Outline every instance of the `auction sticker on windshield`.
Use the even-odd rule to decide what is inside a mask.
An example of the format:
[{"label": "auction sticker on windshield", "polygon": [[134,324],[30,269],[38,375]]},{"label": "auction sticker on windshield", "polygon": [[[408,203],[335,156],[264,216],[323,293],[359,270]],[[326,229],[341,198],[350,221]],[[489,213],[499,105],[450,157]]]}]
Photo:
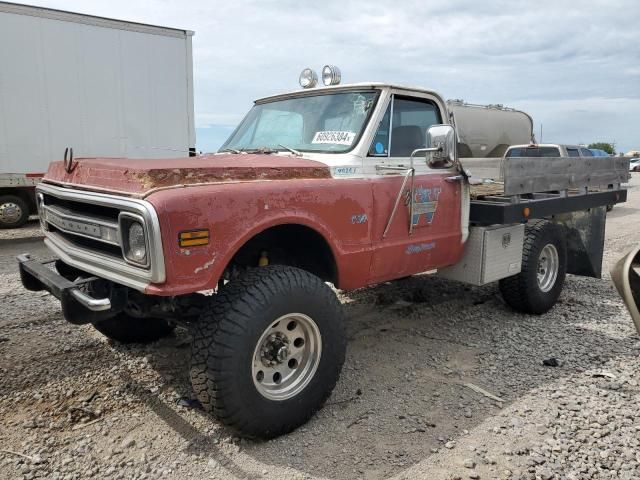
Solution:
[{"label": "auction sticker on windshield", "polygon": [[317,144],[330,144],[351,145],[355,139],[356,133],[347,131],[320,131],[315,133],[312,143]]}]

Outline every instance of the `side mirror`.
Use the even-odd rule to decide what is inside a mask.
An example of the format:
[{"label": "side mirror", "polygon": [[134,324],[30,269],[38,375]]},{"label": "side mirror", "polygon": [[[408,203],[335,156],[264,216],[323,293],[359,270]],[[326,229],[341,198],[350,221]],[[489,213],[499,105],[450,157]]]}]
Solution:
[{"label": "side mirror", "polygon": [[436,169],[449,168],[456,163],[456,149],[457,145],[456,140],[455,130],[453,126],[448,124],[438,124],[430,126],[426,133],[426,156],[428,167]]}]

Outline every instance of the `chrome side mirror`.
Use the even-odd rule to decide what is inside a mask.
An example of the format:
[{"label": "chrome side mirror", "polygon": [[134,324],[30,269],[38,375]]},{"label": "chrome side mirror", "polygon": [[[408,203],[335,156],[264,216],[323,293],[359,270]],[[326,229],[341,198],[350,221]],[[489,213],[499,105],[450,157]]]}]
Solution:
[{"label": "chrome side mirror", "polygon": [[426,154],[426,161],[429,167],[435,169],[442,169],[449,168],[456,164],[457,160],[457,142],[455,130],[453,126],[449,124],[437,124],[429,127],[426,132],[426,148],[420,148],[413,151],[410,156],[411,164],[411,168],[413,168],[414,159],[417,155]]},{"label": "chrome side mirror", "polygon": [[430,126],[426,133],[426,160],[430,168],[449,168],[456,163],[456,136],[454,127],[449,124],[438,124]]}]

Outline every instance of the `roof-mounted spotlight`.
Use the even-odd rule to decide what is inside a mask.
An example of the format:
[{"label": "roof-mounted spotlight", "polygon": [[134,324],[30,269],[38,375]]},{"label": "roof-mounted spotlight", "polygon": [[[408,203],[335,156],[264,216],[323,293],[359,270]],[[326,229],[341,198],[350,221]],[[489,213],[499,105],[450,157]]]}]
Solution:
[{"label": "roof-mounted spotlight", "polygon": [[299,77],[299,83],[302,88],[312,88],[316,86],[318,81],[318,77],[315,71],[310,68],[305,68],[301,73]]},{"label": "roof-mounted spotlight", "polygon": [[333,65],[325,65],[322,70],[322,78],[324,86],[338,85],[341,80],[341,73],[339,68]]}]

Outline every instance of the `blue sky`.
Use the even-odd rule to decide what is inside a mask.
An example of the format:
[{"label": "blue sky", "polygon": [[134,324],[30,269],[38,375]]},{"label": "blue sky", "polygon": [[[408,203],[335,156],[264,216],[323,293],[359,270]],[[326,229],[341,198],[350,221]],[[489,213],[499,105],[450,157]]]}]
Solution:
[{"label": "blue sky", "polygon": [[327,62],[341,66],[343,82],[379,81],[421,86],[436,90],[446,98],[461,98],[472,103],[499,103],[527,111],[534,119],[537,135],[543,125],[542,141],[564,143],[615,142],[619,152],[640,148],[640,0],[535,1],[441,1],[421,0],[396,2],[370,0],[309,2],[294,0],[232,1],[118,0],[30,0],[31,4],[121,19],[194,30],[194,70],[197,148],[203,151],[216,151],[256,98],[296,88],[298,74],[306,65],[318,70]]}]

